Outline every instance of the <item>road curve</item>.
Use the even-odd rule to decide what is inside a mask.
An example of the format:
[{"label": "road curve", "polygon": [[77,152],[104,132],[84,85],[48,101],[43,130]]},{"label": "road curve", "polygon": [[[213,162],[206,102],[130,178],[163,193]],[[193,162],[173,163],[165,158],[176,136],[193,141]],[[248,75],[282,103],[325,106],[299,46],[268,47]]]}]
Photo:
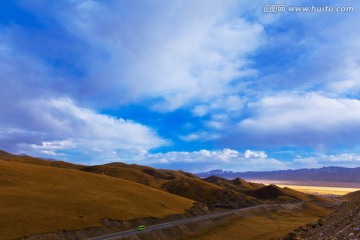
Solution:
[{"label": "road curve", "polygon": [[279,206],[284,206],[291,207],[298,206],[303,204],[303,202],[298,203],[275,204],[269,204],[259,205],[251,207],[239,209],[237,209],[225,212],[211,214],[199,216],[191,218],[174,221],[150,226],[146,226],[146,230],[141,231],[135,230],[137,229],[118,232],[111,234],[99,237],[92,238],[87,240],[114,240],[130,236],[131,235],[139,234],[141,233],[150,232],[154,230],[162,229],[179,225],[192,222],[210,219],[213,218],[224,216],[236,213],[241,212],[247,211],[252,209],[272,207]]}]

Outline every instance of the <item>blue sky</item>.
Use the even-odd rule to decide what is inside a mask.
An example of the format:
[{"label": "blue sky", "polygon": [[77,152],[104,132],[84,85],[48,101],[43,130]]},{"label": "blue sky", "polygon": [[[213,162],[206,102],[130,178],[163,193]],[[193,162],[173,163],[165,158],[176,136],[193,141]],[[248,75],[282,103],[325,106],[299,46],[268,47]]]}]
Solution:
[{"label": "blue sky", "polygon": [[[0,138],[0,148],[9,152],[62,160],[89,165],[120,161],[171,169],[181,169],[193,172],[221,169],[237,171],[337,166],[360,167],[360,33],[358,26],[360,18],[358,1],[278,0],[271,1],[139,1],[91,0],[37,1],[13,0],[0,3]],[[303,12],[263,13],[263,4],[280,4],[288,6],[353,6],[354,12]]]}]

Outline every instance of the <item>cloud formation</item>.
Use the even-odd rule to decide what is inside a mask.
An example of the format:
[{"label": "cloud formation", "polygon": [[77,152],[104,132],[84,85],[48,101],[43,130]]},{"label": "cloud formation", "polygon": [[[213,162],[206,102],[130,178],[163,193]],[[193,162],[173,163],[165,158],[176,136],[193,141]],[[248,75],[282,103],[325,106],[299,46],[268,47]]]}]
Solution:
[{"label": "cloud formation", "polygon": [[0,144],[2,148],[9,149],[15,152],[32,154],[47,157],[57,157],[64,159],[72,160],[71,154],[68,155],[67,152],[74,153],[81,159],[87,159],[87,161],[97,161],[97,158],[108,161],[113,161],[120,160],[135,154],[142,154],[151,149],[169,144],[169,142],[161,138],[150,128],[135,122],[116,118],[101,114],[96,113],[89,109],[77,106],[74,102],[69,99],[37,99],[17,103],[17,108],[12,109],[20,120],[19,122],[7,123],[7,128],[1,127],[1,133]]},{"label": "cloud formation", "polygon": [[234,91],[234,81],[241,77],[254,75],[255,71],[249,64],[248,55],[257,49],[262,42],[263,28],[260,24],[248,21],[244,18],[229,15],[229,10],[236,5],[234,1],[225,1],[220,4],[215,1],[206,4],[202,1],[167,3],[142,3],[110,1],[106,2],[96,1],[81,1],[75,2],[65,1],[51,6],[49,10],[54,14],[55,20],[64,27],[64,34],[71,36],[88,49],[77,63],[85,72],[85,77],[79,89],[84,93],[95,98],[102,97],[94,104],[115,105],[147,100],[153,109],[161,111],[169,111],[182,107],[195,101],[208,101]]},{"label": "cloud formation", "polygon": [[294,165],[300,164],[305,168],[316,168],[326,166],[335,166],[354,167],[358,167],[360,162],[360,155],[356,153],[349,153],[345,152],[347,153],[333,154],[316,154],[312,156],[306,157],[299,157],[294,160]]},{"label": "cloud formation", "polygon": [[165,167],[171,165],[177,165],[181,166],[186,165],[189,171],[196,172],[206,171],[216,169],[223,169],[236,171],[251,170],[259,170],[282,169],[286,168],[287,165],[278,160],[273,158],[268,158],[264,151],[257,151],[247,150],[243,153],[232,149],[226,149],[210,151],[203,149],[202,150],[190,152],[182,151],[184,152],[173,152],[150,154],[146,154],[143,159],[139,160],[146,163],[161,167]]},{"label": "cloud formation", "polygon": [[[360,95],[360,32],[355,30],[360,19],[359,14],[326,14],[322,13],[306,14],[261,14],[261,3],[250,1],[174,1],[168,2],[104,1],[88,0],[52,2],[40,1],[18,1],[9,5],[16,14],[0,17],[0,124],[0,148],[18,153],[23,152],[50,156],[54,155],[92,162],[104,162],[127,159],[144,163],[162,159],[163,164],[181,162],[195,164],[197,159],[208,167],[222,165],[237,168],[247,168],[273,161],[276,167],[291,166],[272,157],[272,148],[279,150],[291,148],[294,153],[285,160],[296,159],[294,167],[303,164],[296,155],[296,150],[307,148],[308,154],[319,160],[319,151],[328,156],[348,157],[337,152],[357,152],[360,133],[359,99]],[[241,154],[244,149],[263,149],[259,151],[248,150]],[[230,165],[238,160],[241,165]],[[360,8],[358,3],[350,4]],[[305,0],[298,4],[308,4]],[[344,6],[351,1],[343,1]]]},{"label": "cloud formation", "polygon": [[292,145],[309,146],[326,145],[330,146],[341,143],[354,144],[358,141],[358,135],[360,124],[360,113],[354,110],[360,108],[360,101],[356,99],[346,99],[330,98],[315,94],[310,94],[301,95],[280,95],[264,98],[257,102],[251,103],[249,105],[250,116],[240,122],[237,126],[238,134],[243,136],[245,141],[249,141],[254,144],[258,143],[266,145]]},{"label": "cloud formation", "polygon": [[[151,128],[135,122],[98,113],[87,106],[80,106],[73,98],[73,79],[68,80],[58,74],[56,69],[44,59],[26,51],[16,44],[19,37],[19,29],[11,27],[0,31],[0,72],[1,86],[0,93],[2,97],[0,104],[0,148],[16,153],[24,153],[47,157],[58,157],[69,160],[78,161],[90,161],[95,158],[105,158],[109,161],[115,161],[121,155],[125,157],[134,153],[142,153],[154,148],[169,144],[169,141],[163,139]],[[75,154],[78,159],[74,159]]]},{"label": "cloud formation", "polygon": [[267,158],[267,154],[265,152],[261,151],[256,151],[246,150],[244,154],[244,157],[248,159],[265,159]]}]

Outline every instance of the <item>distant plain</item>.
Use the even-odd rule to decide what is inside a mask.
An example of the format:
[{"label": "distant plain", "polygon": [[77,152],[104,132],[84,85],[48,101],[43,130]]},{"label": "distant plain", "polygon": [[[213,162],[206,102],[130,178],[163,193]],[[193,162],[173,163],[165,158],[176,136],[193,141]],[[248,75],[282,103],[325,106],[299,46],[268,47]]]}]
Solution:
[{"label": "distant plain", "polygon": [[360,190],[360,184],[356,183],[329,182],[322,182],[318,181],[310,182],[289,181],[265,180],[249,180],[256,183],[271,184],[275,184],[280,187],[286,187],[302,192],[310,194],[317,194],[324,195],[328,194],[333,195],[344,195],[348,193]]}]

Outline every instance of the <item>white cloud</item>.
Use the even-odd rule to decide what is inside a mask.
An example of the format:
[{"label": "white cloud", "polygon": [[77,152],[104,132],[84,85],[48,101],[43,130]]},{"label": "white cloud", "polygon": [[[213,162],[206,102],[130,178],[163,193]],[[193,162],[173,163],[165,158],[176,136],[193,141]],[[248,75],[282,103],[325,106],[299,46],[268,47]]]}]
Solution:
[{"label": "white cloud", "polygon": [[[353,51],[342,58],[341,66],[338,65],[336,69],[337,70],[336,75],[340,75],[340,77],[330,82],[327,87],[332,92],[343,94],[352,94],[360,91],[360,58],[358,54],[360,51],[360,46],[358,46],[350,49]],[[360,40],[360,36],[358,36],[358,41]],[[354,52],[358,52],[355,55]],[[334,74],[334,72],[331,73]]]},{"label": "white cloud", "polygon": [[186,135],[178,137],[181,139],[181,140],[190,142],[193,141],[211,141],[219,138],[221,136],[215,133],[203,132],[197,132]]},{"label": "white cloud", "polygon": [[237,127],[238,132],[236,134],[241,135],[242,139],[255,144],[293,145],[294,144],[315,146],[349,143],[355,144],[357,142],[360,124],[360,112],[355,110],[360,108],[360,101],[356,99],[339,99],[326,97],[313,93],[302,95],[277,95],[270,97],[266,97],[257,102],[249,104],[250,116],[239,123]]},{"label": "white cloud", "polygon": [[360,162],[360,155],[357,153],[344,152],[346,153],[334,154],[316,154],[312,156],[307,157],[303,157],[299,156],[298,158],[294,159],[293,163],[298,169],[300,165],[302,169],[303,168],[316,168],[330,166],[354,167],[358,167]]},{"label": "white cloud", "polygon": [[255,158],[256,159],[265,159],[267,158],[267,154],[265,152],[261,151],[256,151],[246,150],[244,155],[245,157],[246,158],[251,159]]},{"label": "white cloud", "polygon": [[198,163],[211,162],[215,162],[219,163],[224,162],[228,162],[232,160],[236,160],[240,153],[234,150],[228,149],[214,151],[204,150],[205,149],[197,151],[191,152],[181,151],[183,152],[171,152],[163,153],[147,154],[144,160],[157,163],[157,161],[166,159],[167,162],[190,162],[188,163],[194,162]]},{"label": "white cloud", "polygon": [[[0,102],[0,148],[15,153],[25,153],[44,157],[57,155],[72,161],[77,161],[88,159],[88,163],[95,158],[105,158],[109,161],[117,160],[127,156],[146,152],[150,149],[168,144],[168,142],[157,135],[151,128],[129,120],[119,119],[99,113],[89,108],[89,105],[81,106],[75,101],[82,98],[79,94],[75,100],[70,96],[76,91],[76,83],[71,79],[65,79],[58,77],[57,72],[42,58],[22,49],[16,41],[20,34],[19,28],[10,27],[6,29],[0,29],[0,78],[1,86],[0,91],[2,98]],[[119,153],[118,159],[111,153],[113,152]]]},{"label": "white cloud", "polygon": [[[315,66],[319,67],[321,76],[318,77],[318,83],[325,82],[324,90],[331,94],[337,94],[340,96],[352,96],[359,93],[360,89],[360,35],[359,31],[354,31],[354,27],[356,27],[356,22],[360,21],[360,16],[357,14],[352,14],[344,18],[338,15],[337,18],[328,19],[324,19],[320,22],[324,28],[318,34],[317,41],[313,43],[316,44],[317,53],[314,57],[314,62]],[[349,4],[358,9],[359,5],[349,1]],[[339,40],[339,35],[348,36]],[[327,58],[327,62],[323,60]]]},{"label": "white cloud", "polygon": [[[67,139],[68,140],[56,141],[45,141],[41,143],[41,145],[34,144],[30,144],[30,148],[34,150],[39,153],[41,153],[47,155],[51,155],[55,156],[60,155],[64,155],[60,153],[57,153],[57,151],[62,150],[76,149],[76,145],[71,140]],[[25,145],[27,144],[23,144],[23,146]]]},{"label": "white cloud", "polygon": [[151,164],[156,166],[160,164],[162,167],[166,167],[167,164],[176,165],[177,163],[182,164],[190,171],[195,172],[199,172],[217,169],[223,169],[237,171],[257,170],[282,169],[286,168],[286,164],[274,158],[268,158],[266,153],[262,151],[255,151],[247,150],[243,153],[230,149],[226,148],[222,150],[204,150],[189,152],[184,151],[182,152],[173,152],[150,154],[146,154],[142,157],[140,157],[135,162],[146,165]]},{"label": "white cloud", "polygon": [[[248,55],[258,48],[262,41],[263,29],[261,25],[247,21],[243,18],[237,18],[228,13],[236,4],[232,1],[225,1],[220,4],[215,1],[210,4],[202,1],[153,4],[140,7],[135,3],[125,6],[117,1],[110,2],[80,1],[76,4],[64,4],[61,14],[57,13],[60,22],[67,28],[68,32],[73,34],[82,41],[86,42],[92,49],[86,63],[86,68],[89,73],[86,89],[96,95],[105,95],[112,101],[107,104],[116,104],[147,99],[156,99],[152,106],[158,110],[165,111],[175,109],[195,101],[207,101],[232,92],[236,92],[236,88],[229,85],[234,79],[255,74],[254,70],[249,67]],[[144,7],[149,7],[148,11],[135,14],[133,13],[139,11]]]},{"label": "white cloud", "polygon": [[[40,99],[28,101],[20,105],[23,108],[15,109],[20,112],[22,118],[26,119],[27,124],[17,126],[18,130],[14,131],[7,131],[7,137],[2,140],[3,143],[12,136],[18,139],[18,152],[30,152],[35,154],[54,155],[59,153],[64,157],[66,151],[75,151],[80,153],[89,157],[89,161],[98,158],[107,158],[111,157],[113,161],[118,160],[112,153],[117,152],[122,153],[126,152],[136,154],[142,154],[146,152],[150,149],[168,144],[166,141],[157,136],[155,132],[149,128],[138,123],[122,119],[118,119],[105,115],[96,113],[89,109],[77,106],[74,102],[69,99],[60,98],[62,99]],[[36,129],[36,133],[30,134],[33,139],[28,138],[24,142],[13,134],[20,132],[25,136],[31,133],[31,129]],[[111,162],[111,159],[106,160]]]},{"label": "white cloud", "polygon": [[[342,97],[357,96],[360,91],[360,73],[359,69],[360,55],[360,31],[354,31],[360,19],[360,15],[352,13],[336,14],[325,14],[321,13],[305,14],[297,14],[287,13],[285,14],[261,14],[269,16],[272,20],[268,22],[263,20],[262,16],[257,16],[257,20],[267,27],[267,29],[276,30],[272,32],[267,32],[266,44],[263,44],[265,56],[267,56],[266,51],[270,53],[277,51],[275,64],[272,64],[272,59],[265,63],[266,71],[261,82],[266,91],[270,89],[277,91],[318,91],[325,95],[332,97]],[[354,2],[346,0],[341,3],[345,5],[354,6],[356,10],[360,5]],[[296,5],[301,5],[305,6],[309,5],[308,1],[298,1]],[[337,2],[328,2],[330,6],[338,6]],[[287,6],[295,4],[289,0]],[[293,29],[296,25],[296,31]],[[282,46],[290,46],[285,48]]]},{"label": "white cloud", "polygon": [[245,100],[235,95],[225,95],[220,97],[209,102],[194,106],[192,110],[193,116],[201,118],[208,120],[203,120],[204,126],[206,130],[202,131],[194,132],[185,136],[179,137],[183,140],[188,141],[209,141],[219,139],[223,135],[223,131],[228,129],[233,123],[233,119],[241,115],[243,108],[244,108]]},{"label": "white cloud", "polygon": [[208,102],[207,104],[203,104],[195,106],[193,110],[193,114],[200,117],[220,111],[226,112],[228,114],[239,112],[243,107],[245,101],[239,97],[235,95],[231,95],[229,96],[224,96],[217,98],[212,101]]},{"label": "white cloud", "polygon": [[[220,137],[235,134],[221,146],[254,147],[260,145],[292,146],[307,145],[318,147],[339,143],[346,146],[358,144],[360,134],[360,119],[358,94],[360,87],[360,34],[355,31],[360,14],[339,15],[331,14],[262,14],[260,3],[247,1],[186,1],[156,2],[71,0],[53,3],[42,1],[21,3],[21,7],[47,22],[45,29],[26,29],[29,25],[9,25],[0,29],[0,75],[2,100],[0,104],[0,145],[8,149],[40,151],[46,154],[63,154],[67,150],[77,149],[101,157],[107,161],[143,156],[150,149],[167,144],[148,127],[128,120],[118,119],[97,113],[95,109],[114,107],[131,102],[141,103],[152,110],[169,111],[183,107],[202,120],[203,128],[180,138],[186,141],[219,141]],[[229,157],[228,153],[203,150],[198,153],[199,157],[207,155],[219,161],[241,159],[260,165],[270,161],[265,152],[249,150],[237,157]],[[195,152],[183,152],[187,156],[197,156]],[[174,153],[171,159],[176,159],[181,153]],[[273,77],[261,77],[269,72]],[[271,60],[275,51],[276,61]],[[289,46],[285,51],[281,46]],[[163,162],[171,161],[163,157]]]}]

